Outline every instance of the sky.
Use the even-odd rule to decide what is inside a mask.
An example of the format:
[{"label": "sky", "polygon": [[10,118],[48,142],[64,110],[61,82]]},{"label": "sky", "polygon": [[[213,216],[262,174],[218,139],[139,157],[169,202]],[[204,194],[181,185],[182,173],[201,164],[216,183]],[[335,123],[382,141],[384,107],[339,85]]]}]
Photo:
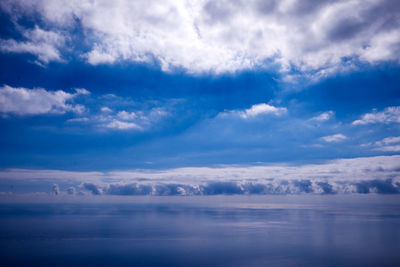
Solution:
[{"label": "sky", "polygon": [[148,0],[144,1],[2,0],[0,7],[0,195],[49,193],[55,195],[136,195],[291,194],[311,193],[324,194],[349,193],[400,193],[400,4],[397,0],[324,1],[301,0],[194,1]]}]

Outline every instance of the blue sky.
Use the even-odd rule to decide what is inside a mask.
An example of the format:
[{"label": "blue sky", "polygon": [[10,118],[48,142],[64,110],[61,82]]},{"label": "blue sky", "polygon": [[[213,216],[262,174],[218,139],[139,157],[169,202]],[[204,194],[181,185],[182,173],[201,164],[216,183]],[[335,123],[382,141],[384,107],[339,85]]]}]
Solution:
[{"label": "blue sky", "polygon": [[[64,191],[71,186],[85,189],[84,183],[100,184],[106,193],[112,177],[122,184],[137,182],[148,174],[164,173],[163,181],[169,183],[204,183],[198,176],[209,167],[216,172],[203,179],[215,182],[227,179],[290,179],[284,177],[276,178],[268,168],[298,168],[304,181],[311,178],[310,166],[330,167],[344,173],[329,178],[313,177],[312,187],[328,179],[351,180],[360,185],[360,179],[383,181],[399,192],[400,123],[400,4],[390,0],[352,1],[265,1],[29,1],[1,1],[0,8],[0,162],[3,191],[8,191],[12,183],[24,184],[22,191],[37,191],[37,183],[23,179],[44,178],[45,184],[39,188],[54,188],[48,184],[60,184]],[[257,167],[267,168],[263,176],[253,172]],[[371,166],[371,175],[352,174],[364,171]],[[120,172],[128,172],[132,180],[126,180]],[[378,191],[380,187],[368,184],[367,189]],[[68,175],[81,175],[89,178],[73,179]],[[57,177],[47,177],[48,171],[57,172]],[[177,182],[173,174],[186,177]],[[216,174],[225,170],[231,177]],[[344,165],[354,169],[344,170]]]}]

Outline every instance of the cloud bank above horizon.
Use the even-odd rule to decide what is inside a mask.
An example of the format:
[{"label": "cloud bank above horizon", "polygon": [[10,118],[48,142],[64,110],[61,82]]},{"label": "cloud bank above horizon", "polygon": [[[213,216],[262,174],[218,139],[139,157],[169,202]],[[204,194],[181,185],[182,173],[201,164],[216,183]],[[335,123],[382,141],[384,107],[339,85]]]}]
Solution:
[{"label": "cloud bank above horizon", "polygon": [[[296,166],[285,165],[247,166],[191,167],[161,170],[135,170],[100,172],[75,172],[71,171],[8,169],[0,172],[0,182],[2,187],[10,186],[15,183],[39,184],[42,191],[36,192],[28,191],[24,193],[52,193],[56,195],[84,195],[88,193],[95,195],[120,195],[124,196],[137,195],[157,195],[161,196],[180,195],[194,195],[275,194],[301,194],[305,193],[320,194],[340,194],[361,193],[396,194],[400,193],[400,156],[382,156],[376,157],[331,160],[325,163]],[[14,193],[21,194],[16,184]],[[6,191],[1,195],[7,195]]]}]

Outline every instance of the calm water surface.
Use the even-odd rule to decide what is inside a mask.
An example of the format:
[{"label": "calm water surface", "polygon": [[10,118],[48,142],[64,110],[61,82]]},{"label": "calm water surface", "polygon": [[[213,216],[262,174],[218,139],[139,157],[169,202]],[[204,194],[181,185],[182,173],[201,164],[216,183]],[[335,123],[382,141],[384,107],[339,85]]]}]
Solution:
[{"label": "calm water surface", "polygon": [[2,201],[0,205],[0,252],[2,266],[89,266],[231,266],[400,266],[400,196],[364,195],[336,196],[256,196],[174,197],[151,197],[99,198],[79,200],[63,199],[55,202],[39,201],[32,203]]}]

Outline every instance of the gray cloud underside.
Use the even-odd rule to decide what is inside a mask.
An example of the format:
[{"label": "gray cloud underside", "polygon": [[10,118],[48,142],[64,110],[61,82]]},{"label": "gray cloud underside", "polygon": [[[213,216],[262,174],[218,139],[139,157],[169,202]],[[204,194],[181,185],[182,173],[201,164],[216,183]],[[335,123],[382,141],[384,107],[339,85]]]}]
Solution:
[{"label": "gray cloud underside", "polygon": [[141,184],[137,183],[125,184],[121,184],[115,183],[104,186],[97,185],[92,183],[82,183],[81,189],[96,195],[142,196],[140,195],[170,196],[181,195],[183,196],[204,195],[263,195],[302,194],[306,193],[319,194],[342,194],[355,193],[366,194],[370,193],[385,194],[396,194],[400,193],[400,182],[396,182],[392,179],[380,180],[370,180],[354,182],[330,182],[306,180],[273,180],[262,183],[246,182],[211,182],[199,185],[183,184]]}]

